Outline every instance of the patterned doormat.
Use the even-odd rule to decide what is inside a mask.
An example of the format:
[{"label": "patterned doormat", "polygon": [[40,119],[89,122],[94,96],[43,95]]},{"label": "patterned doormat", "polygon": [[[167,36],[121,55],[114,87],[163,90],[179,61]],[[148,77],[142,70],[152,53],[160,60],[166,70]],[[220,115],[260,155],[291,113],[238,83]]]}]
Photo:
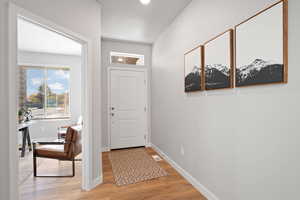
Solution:
[{"label": "patterned doormat", "polygon": [[109,154],[109,158],[112,165],[113,173],[116,183],[119,186],[125,185],[132,184],[168,175],[164,169],[162,169],[146,151],[144,148],[139,148],[135,149],[131,149],[111,151]]}]

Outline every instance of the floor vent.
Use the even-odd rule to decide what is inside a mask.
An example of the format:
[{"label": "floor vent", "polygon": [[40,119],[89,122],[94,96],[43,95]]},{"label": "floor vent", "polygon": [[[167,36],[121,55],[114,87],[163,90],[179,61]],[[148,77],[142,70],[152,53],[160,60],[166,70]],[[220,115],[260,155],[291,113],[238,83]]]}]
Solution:
[{"label": "floor vent", "polygon": [[160,156],[156,155],[152,155],[152,158],[157,162],[162,161],[162,158]]}]

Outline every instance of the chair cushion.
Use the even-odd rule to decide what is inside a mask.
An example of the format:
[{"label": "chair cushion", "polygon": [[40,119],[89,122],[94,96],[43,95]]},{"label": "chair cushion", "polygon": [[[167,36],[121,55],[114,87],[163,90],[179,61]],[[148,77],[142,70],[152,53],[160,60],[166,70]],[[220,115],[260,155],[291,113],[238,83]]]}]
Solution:
[{"label": "chair cushion", "polygon": [[37,147],[35,152],[37,157],[42,157],[49,158],[60,159],[64,160],[65,159],[69,159],[67,154],[64,150],[64,145],[43,145],[38,147]]}]

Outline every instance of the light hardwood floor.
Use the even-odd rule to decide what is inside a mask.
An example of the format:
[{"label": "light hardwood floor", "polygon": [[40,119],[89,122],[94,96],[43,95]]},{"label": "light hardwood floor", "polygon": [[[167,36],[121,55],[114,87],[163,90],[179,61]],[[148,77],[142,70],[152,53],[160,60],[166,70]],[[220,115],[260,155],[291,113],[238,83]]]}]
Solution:
[{"label": "light hardwood floor", "polygon": [[[114,184],[114,180],[111,165],[108,157],[108,153],[103,153],[103,167],[104,183],[88,193],[80,190],[81,170],[80,163],[77,163],[76,172],[76,178],[36,178],[30,177],[20,188],[21,200],[206,200],[206,198],[199,193],[196,189],[178,174],[167,162],[163,161],[159,162],[160,166],[164,168],[168,172],[168,176],[136,184],[119,187]],[[46,160],[39,168],[38,173],[48,174],[63,173],[71,173],[70,163],[60,162],[53,160]],[[147,152],[152,155],[157,154],[152,148],[147,148]]]}]

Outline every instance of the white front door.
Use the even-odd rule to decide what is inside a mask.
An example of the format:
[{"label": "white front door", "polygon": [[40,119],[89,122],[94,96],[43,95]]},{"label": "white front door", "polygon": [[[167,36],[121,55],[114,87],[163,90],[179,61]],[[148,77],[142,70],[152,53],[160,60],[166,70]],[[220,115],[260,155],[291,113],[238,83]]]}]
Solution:
[{"label": "white front door", "polygon": [[146,75],[145,71],[140,71],[133,69],[132,70],[128,69],[124,70],[116,69],[111,69],[109,74],[110,78],[110,86],[109,91],[110,98],[109,107],[110,128],[111,144],[111,149],[115,149],[132,147],[145,146],[146,142],[147,132],[147,94]]}]

